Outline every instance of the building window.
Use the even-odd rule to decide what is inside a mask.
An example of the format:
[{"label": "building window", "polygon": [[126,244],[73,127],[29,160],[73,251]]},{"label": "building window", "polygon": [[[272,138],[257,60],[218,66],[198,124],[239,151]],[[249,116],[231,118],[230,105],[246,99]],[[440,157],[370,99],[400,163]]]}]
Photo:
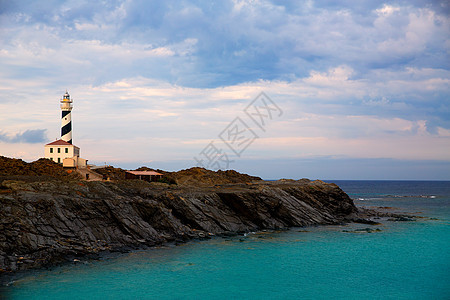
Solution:
[{"label": "building window", "polygon": [[65,153],[68,153],[68,148],[65,148]]},{"label": "building window", "polygon": [[61,161],[60,157],[59,159],[58,157],[58,163],[62,162]]},{"label": "building window", "polygon": [[61,149],[59,147],[58,149],[57,147],[57,151],[59,154]]},{"label": "building window", "polygon": [[53,148],[50,148],[50,153],[53,153]]},{"label": "building window", "polygon": [[53,158],[51,156],[50,160],[53,161]]}]

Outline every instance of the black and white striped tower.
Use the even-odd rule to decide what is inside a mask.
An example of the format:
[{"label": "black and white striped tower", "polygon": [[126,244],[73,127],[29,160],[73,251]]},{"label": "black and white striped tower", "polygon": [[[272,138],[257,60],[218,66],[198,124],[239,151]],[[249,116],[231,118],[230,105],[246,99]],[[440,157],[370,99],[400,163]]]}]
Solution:
[{"label": "black and white striped tower", "polygon": [[70,96],[66,90],[66,92],[61,101],[62,118],[61,121],[61,139],[71,144],[72,144],[72,128],[71,119],[72,101],[70,98]]}]

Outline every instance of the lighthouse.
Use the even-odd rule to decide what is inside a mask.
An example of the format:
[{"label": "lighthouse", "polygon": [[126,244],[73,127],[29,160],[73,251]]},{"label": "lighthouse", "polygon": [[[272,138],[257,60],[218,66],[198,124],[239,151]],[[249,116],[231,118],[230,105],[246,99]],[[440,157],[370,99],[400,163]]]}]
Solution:
[{"label": "lighthouse", "polygon": [[63,167],[72,168],[87,168],[87,160],[80,157],[80,148],[72,144],[72,126],[71,122],[72,100],[67,90],[60,101],[61,105],[60,105],[62,113],[61,124],[61,139],[55,141],[50,143],[46,144],[44,150],[46,158],[58,163],[62,163]]},{"label": "lighthouse", "polygon": [[70,97],[69,92],[68,94],[67,90],[60,102],[61,104],[62,115],[61,124],[61,140],[65,141],[71,144],[72,144],[72,133],[71,112],[73,107],[72,104],[72,100]]}]

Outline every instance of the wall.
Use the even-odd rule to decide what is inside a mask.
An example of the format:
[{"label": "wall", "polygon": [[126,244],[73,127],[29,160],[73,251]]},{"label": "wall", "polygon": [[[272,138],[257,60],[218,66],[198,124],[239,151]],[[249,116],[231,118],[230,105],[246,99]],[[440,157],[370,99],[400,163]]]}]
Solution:
[{"label": "wall", "polygon": [[[57,145],[50,146],[46,145],[45,148],[45,156],[43,157],[53,159],[53,161],[58,162],[58,158],[60,158],[60,163],[62,163],[65,158],[71,158],[76,155],[75,154],[74,152],[76,147],[74,146],[55,146]],[[49,153],[51,148],[53,149],[53,153]],[[64,153],[66,148],[68,149],[68,153]],[[60,153],[58,153],[58,149],[60,149]],[[77,149],[78,151],[79,153],[79,149]]]}]

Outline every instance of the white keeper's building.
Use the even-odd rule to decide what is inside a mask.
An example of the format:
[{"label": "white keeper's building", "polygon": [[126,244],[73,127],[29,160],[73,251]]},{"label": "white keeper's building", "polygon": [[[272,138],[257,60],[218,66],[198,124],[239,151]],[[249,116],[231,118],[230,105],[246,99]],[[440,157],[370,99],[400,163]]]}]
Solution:
[{"label": "white keeper's building", "polygon": [[80,153],[80,148],[74,145],[60,139],[45,145],[45,157],[53,161],[58,163],[62,163],[64,167],[87,167],[87,160],[79,157]]}]

